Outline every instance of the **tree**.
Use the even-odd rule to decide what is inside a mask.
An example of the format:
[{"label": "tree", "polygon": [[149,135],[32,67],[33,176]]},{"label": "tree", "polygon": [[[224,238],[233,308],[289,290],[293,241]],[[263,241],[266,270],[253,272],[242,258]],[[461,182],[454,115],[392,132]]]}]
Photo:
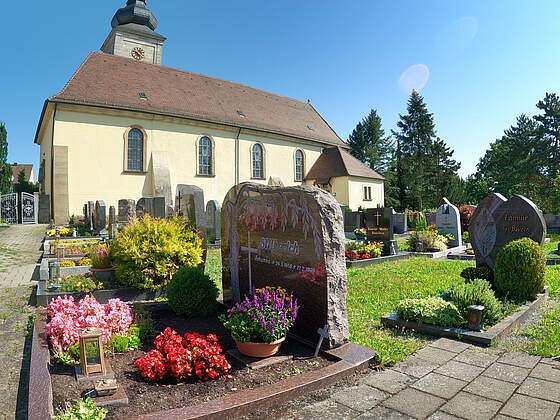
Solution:
[{"label": "tree", "polygon": [[8,151],[7,132],[6,128],[4,123],[0,123],[0,195],[8,193],[10,191],[12,184],[12,173],[11,166],[7,162]]},{"label": "tree", "polygon": [[390,137],[385,136],[385,132],[382,127],[382,121],[374,108],[354,129],[347,142],[351,148],[351,154],[362,162],[382,175],[386,175],[392,159],[393,145]]},{"label": "tree", "polygon": [[475,175],[470,175],[465,179],[464,192],[464,198],[462,201],[467,204],[476,205],[492,192],[486,180],[479,177]]},{"label": "tree", "polygon": [[560,99],[557,94],[546,93],[545,98],[537,103],[536,107],[544,113],[533,117],[540,124],[538,128],[538,132],[541,142],[544,147],[540,150],[535,150],[536,154],[540,155],[540,159],[544,164],[544,170],[549,179],[555,179],[560,173]]},{"label": "tree", "polygon": [[39,185],[33,182],[29,182],[25,179],[26,177],[25,172],[22,168],[18,174],[18,182],[14,186],[14,190],[18,195],[24,192],[32,194],[39,191]]},{"label": "tree", "polygon": [[426,197],[428,206],[434,208],[438,206],[443,197],[447,197],[452,202],[462,202],[464,193],[464,182],[457,173],[461,166],[456,160],[452,159],[454,151],[450,149],[444,141],[438,137],[432,144],[429,156],[429,171],[432,178],[432,183],[433,189],[432,194]]}]

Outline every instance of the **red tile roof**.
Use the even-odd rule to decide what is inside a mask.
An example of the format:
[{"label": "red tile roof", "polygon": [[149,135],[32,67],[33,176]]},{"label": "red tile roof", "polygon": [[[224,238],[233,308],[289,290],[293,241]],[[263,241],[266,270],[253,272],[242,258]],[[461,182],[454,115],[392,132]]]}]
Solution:
[{"label": "red tile roof", "polygon": [[18,177],[21,170],[24,170],[25,176],[25,180],[29,182],[34,180],[31,179],[31,178],[33,170],[33,165],[31,164],[14,164],[10,166],[12,167],[13,183],[17,183],[18,181]]},{"label": "red tile roof", "polygon": [[[60,93],[49,99],[50,102],[72,103],[138,111],[219,123],[289,136],[318,142],[329,145],[348,147],[310,104],[232,82],[162,66],[98,52],[92,52]],[[145,94],[146,99],[142,98],[140,94]]]},{"label": "red tile roof", "polygon": [[332,177],[350,176],[384,180],[383,176],[368,167],[340,147],[332,147],[324,150],[306,176],[306,180],[327,180]]}]

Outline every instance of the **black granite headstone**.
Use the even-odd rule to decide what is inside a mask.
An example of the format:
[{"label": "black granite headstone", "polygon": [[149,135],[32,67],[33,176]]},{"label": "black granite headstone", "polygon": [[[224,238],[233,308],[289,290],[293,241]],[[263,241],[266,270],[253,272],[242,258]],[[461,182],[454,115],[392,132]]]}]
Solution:
[{"label": "black granite headstone", "polygon": [[357,229],[363,227],[363,212],[344,212],[344,228],[345,232],[353,232]]},{"label": "black granite headstone", "polygon": [[369,242],[386,242],[394,240],[393,216],[394,210],[391,208],[376,208],[374,209],[367,209],[364,213],[364,221],[367,232],[367,236],[366,237]]}]

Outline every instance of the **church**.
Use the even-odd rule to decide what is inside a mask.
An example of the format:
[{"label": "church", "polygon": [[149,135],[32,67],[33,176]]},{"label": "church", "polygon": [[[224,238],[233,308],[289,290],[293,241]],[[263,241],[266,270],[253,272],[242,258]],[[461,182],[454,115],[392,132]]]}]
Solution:
[{"label": "church", "polygon": [[240,182],[274,183],[288,186],[305,184],[327,189],[344,205],[353,209],[384,206],[384,178],[350,155],[348,147],[309,102],[304,102],[232,82],[163,66],[163,48],[166,38],[156,32],[157,21],[144,0],[128,0],[126,6],[117,11],[111,22],[112,29],[99,52],[91,52],[61,91],[45,101],[34,140],[40,147],[40,164],[39,179],[42,194],[50,197],[51,217],[57,224],[66,223],[71,215],[80,215],[86,201],[104,200],[107,206],[117,206],[118,200],[146,197],[165,197],[167,205],[173,206],[176,186],[182,184],[199,186],[204,192],[205,200],[216,200],[221,203],[230,188]]}]

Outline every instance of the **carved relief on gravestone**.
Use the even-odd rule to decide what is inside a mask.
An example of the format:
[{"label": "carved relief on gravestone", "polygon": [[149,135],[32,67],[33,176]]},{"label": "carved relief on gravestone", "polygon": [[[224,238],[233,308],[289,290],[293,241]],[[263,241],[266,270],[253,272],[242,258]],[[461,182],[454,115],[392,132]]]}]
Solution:
[{"label": "carved relief on gravestone", "polygon": [[136,204],[135,200],[121,199],[118,203],[118,223],[124,225],[131,223],[136,217]]},{"label": "carved relief on gravestone", "polygon": [[438,230],[441,234],[448,234],[453,236],[454,240],[449,240],[448,245],[450,247],[455,247],[462,246],[462,235],[460,217],[460,213],[457,207],[452,204],[447,198],[443,198],[443,204],[437,209],[435,222]]},{"label": "carved relief on gravestone", "polygon": [[222,207],[222,245],[224,302],[230,305],[234,302],[238,302],[254,288],[269,286],[281,287],[294,294],[302,305],[296,324],[291,332],[306,341],[316,342],[316,330],[326,325],[330,327],[329,347],[336,347],[347,341],[349,335],[346,308],[346,271],[344,255],[345,245],[343,218],[338,204],[332,195],[317,188],[306,186],[279,188],[250,183],[243,183],[232,188],[227,194]]},{"label": "carved relief on gravestone", "polygon": [[500,250],[509,242],[525,237],[530,238],[541,245],[543,244],[546,236],[546,225],[543,214],[532,201],[523,196],[518,195],[508,200],[498,194],[493,194],[483,200],[477,208],[471,220],[470,229],[471,241],[476,254],[478,264],[485,264],[493,269],[496,257]]},{"label": "carved relief on gravestone", "polygon": [[215,242],[220,241],[221,237],[221,207],[217,200],[210,200],[206,206],[206,216],[207,236],[210,241]]},{"label": "carved relief on gravestone", "polygon": [[183,184],[177,186],[175,204],[176,211],[180,212],[187,220],[195,225],[204,236],[206,233],[206,221],[205,208],[204,193],[201,188],[193,185],[181,185]]}]

